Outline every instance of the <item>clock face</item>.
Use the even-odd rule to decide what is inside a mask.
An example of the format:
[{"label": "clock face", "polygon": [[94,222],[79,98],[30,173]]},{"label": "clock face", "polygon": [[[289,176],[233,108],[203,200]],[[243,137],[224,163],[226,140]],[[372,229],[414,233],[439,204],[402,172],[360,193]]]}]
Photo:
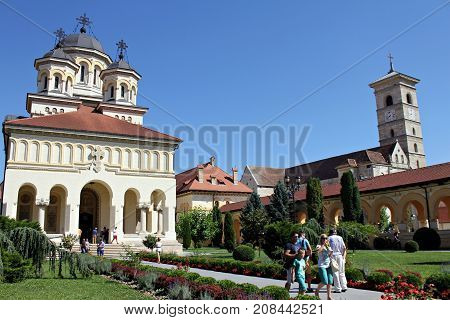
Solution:
[{"label": "clock face", "polygon": [[391,111],[386,111],[385,114],[385,121],[387,122],[392,121],[396,119],[395,111],[393,110],[389,110]]},{"label": "clock face", "polygon": [[416,114],[414,109],[412,108],[408,108],[408,115],[409,119],[414,120],[416,120]]}]

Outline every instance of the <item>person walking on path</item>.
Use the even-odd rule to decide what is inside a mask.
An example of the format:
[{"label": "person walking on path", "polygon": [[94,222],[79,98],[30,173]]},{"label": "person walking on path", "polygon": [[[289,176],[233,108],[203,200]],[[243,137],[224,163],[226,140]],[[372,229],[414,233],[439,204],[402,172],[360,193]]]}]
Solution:
[{"label": "person walking on path", "polygon": [[304,258],[306,265],[305,274],[306,272],[306,279],[308,286],[307,292],[313,292],[313,290],[311,286],[312,279],[311,272],[311,262],[310,258],[312,254],[312,250],[311,246],[309,242],[306,238],[305,232],[301,230],[300,235],[300,236],[297,243],[299,246],[299,248],[305,251],[305,255]]},{"label": "person walking on path", "polygon": [[298,248],[299,250],[298,239],[299,237],[297,232],[292,232],[291,235],[291,241],[285,245],[284,250],[284,261],[285,259],[284,267],[286,274],[287,281],[284,287],[288,290],[290,290],[293,279],[294,272],[293,271],[293,263],[295,258],[297,254]]},{"label": "person walking on path", "polygon": [[345,274],[345,265],[347,250],[344,242],[342,237],[338,235],[335,229],[331,229],[330,232],[329,241],[331,249],[334,252],[332,257],[337,263],[340,269],[333,271],[333,277],[335,293],[347,292],[347,280]]},{"label": "person walking on path", "polygon": [[97,243],[97,239],[98,231],[97,227],[95,227],[92,233],[92,243],[95,244]]},{"label": "person walking on path", "polygon": [[326,234],[322,234],[320,237],[320,242],[317,246],[318,258],[318,273],[320,278],[320,282],[315,292],[315,296],[319,297],[319,290],[325,285],[327,289],[327,299],[332,301],[331,293],[331,289],[333,282],[333,276],[331,264],[331,257],[333,253],[330,247]]},{"label": "person walking on path", "polygon": [[118,245],[118,234],[117,227],[115,227],[113,231],[113,240],[111,241],[111,245],[114,241],[115,240]]},{"label": "person walking on path", "polygon": [[160,238],[157,238],[157,240],[155,244],[156,251],[157,255],[157,262],[159,265],[161,256],[162,248],[162,243]]},{"label": "person walking on path", "polygon": [[299,294],[305,294],[306,290],[307,290],[305,280],[305,276],[306,262],[304,258],[305,258],[305,251],[299,248],[296,258],[294,259],[293,266],[295,270],[296,281],[298,282],[299,286]]}]

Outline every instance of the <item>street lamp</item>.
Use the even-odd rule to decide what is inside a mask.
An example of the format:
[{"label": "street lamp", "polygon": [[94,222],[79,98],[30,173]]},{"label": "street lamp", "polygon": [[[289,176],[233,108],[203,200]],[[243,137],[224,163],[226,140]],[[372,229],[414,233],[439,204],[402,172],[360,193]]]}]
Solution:
[{"label": "street lamp", "polygon": [[295,192],[299,190],[300,190],[301,182],[301,178],[302,177],[298,176],[295,178],[295,182],[291,184],[290,181],[291,180],[289,176],[287,174],[284,179],[285,184],[288,190],[289,197],[294,203],[295,197]]}]

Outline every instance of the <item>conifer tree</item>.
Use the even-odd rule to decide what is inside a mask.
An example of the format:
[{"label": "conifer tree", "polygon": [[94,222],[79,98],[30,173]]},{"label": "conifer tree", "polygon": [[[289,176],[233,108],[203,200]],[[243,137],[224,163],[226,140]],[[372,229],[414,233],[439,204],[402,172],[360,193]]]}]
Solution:
[{"label": "conifer tree", "polygon": [[270,202],[268,213],[271,223],[281,221],[288,221],[290,217],[289,210],[289,195],[288,190],[283,181],[279,181],[275,187],[274,192],[270,198],[271,204]]},{"label": "conifer tree", "polygon": [[323,226],[324,222],[323,209],[323,200],[322,189],[321,184],[319,179],[314,177],[310,177],[307,182],[306,196],[308,219],[315,219],[319,224]]},{"label": "conifer tree", "polygon": [[222,215],[220,210],[217,205],[214,205],[213,209],[212,210],[212,215],[214,224],[216,225],[217,231],[212,240],[212,245],[218,247],[222,242],[223,228],[222,219]]},{"label": "conifer tree", "polygon": [[225,213],[224,226],[224,243],[225,247],[229,252],[233,251],[235,246],[236,240],[235,232],[233,226],[232,216],[230,212]]}]

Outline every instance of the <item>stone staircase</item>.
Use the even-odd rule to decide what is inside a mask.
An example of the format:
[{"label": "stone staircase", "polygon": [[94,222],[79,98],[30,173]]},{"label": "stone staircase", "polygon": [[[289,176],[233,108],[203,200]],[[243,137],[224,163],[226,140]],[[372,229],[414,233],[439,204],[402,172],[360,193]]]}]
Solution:
[{"label": "stone staircase", "polygon": [[[124,257],[126,255],[125,246],[121,244],[105,244],[104,257],[115,259],[120,259]],[[131,250],[136,253],[147,250],[144,246],[133,245],[131,246],[126,246]],[[91,244],[90,247],[90,254],[95,256],[96,254],[97,256],[97,245],[95,244]],[[72,249],[73,252],[81,252],[80,245],[79,243],[76,243]]]}]

